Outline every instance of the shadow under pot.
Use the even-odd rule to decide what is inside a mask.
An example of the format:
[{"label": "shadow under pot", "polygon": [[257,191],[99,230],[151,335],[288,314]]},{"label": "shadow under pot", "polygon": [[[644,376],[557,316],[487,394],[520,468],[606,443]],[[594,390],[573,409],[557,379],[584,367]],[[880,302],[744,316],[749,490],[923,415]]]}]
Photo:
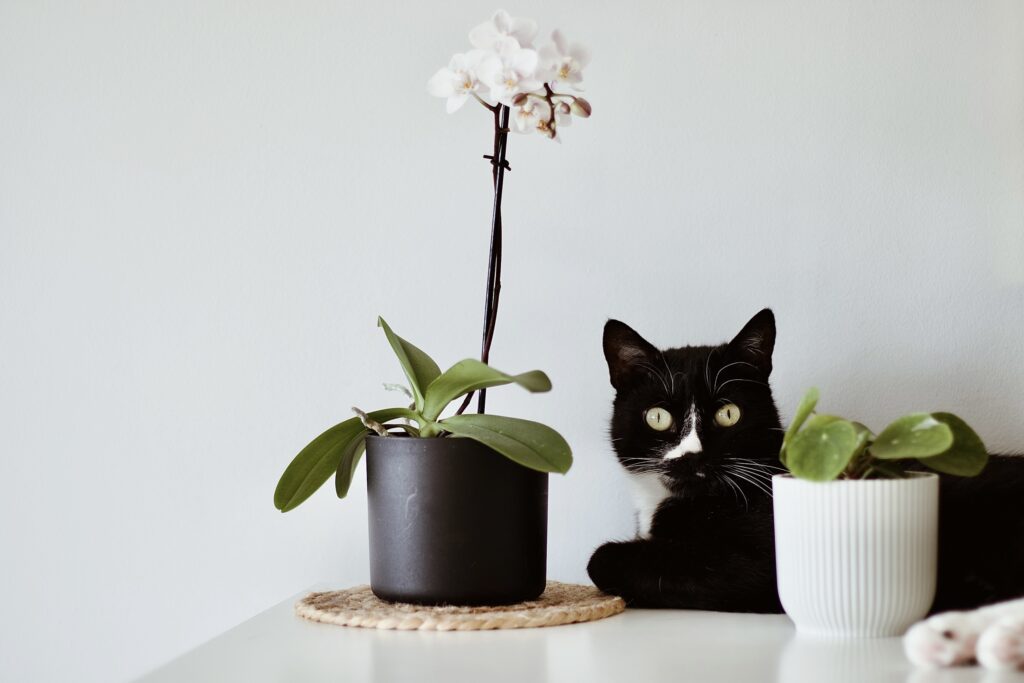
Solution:
[{"label": "shadow under pot", "polygon": [[546,556],[548,475],[517,464],[484,445],[467,438],[417,438],[402,436],[367,436],[366,443],[371,589],[382,600],[430,605],[502,605],[535,599],[543,592],[546,582]]}]

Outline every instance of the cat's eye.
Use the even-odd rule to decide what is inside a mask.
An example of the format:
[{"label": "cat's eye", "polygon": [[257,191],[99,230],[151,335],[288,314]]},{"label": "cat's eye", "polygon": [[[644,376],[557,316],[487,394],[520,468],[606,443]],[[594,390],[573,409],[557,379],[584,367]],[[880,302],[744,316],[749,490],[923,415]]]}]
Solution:
[{"label": "cat's eye", "polygon": [[739,421],[741,414],[739,407],[734,404],[730,403],[721,407],[715,414],[715,420],[720,426],[727,427],[733,426]]},{"label": "cat's eye", "polygon": [[673,424],[673,419],[671,414],[663,408],[659,407],[653,407],[645,411],[644,416],[646,422],[649,427],[656,431],[665,431],[671,428]]}]

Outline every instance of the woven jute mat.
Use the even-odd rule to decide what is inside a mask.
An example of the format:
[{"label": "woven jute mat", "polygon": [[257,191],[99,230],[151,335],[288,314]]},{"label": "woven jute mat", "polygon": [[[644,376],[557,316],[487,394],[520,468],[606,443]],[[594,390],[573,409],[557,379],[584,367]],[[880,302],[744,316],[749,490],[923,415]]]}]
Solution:
[{"label": "woven jute mat", "polygon": [[374,596],[368,585],[343,590],[311,593],[297,603],[294,609],[298,615],[309,620],[345,626],[382,629],[456,631],[544,627],[597,620],[620,613],[626,608],[621,598],[604,594],[594,587],[549,581],[545,591],[537,600],[496,607],[427,606],[385,602]]}]

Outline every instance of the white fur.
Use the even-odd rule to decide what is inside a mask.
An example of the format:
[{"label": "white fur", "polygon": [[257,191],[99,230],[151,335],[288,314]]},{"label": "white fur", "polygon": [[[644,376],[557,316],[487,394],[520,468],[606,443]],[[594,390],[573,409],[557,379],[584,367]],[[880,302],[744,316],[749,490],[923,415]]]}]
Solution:
[{"label": "white fur", "polygon": [[650,538],[650,532],[654,516],[661,503],[670,496],[670,491],[661,480],[660,475],[653,473],[638,473],[628,472],[628,481],[637,511],[637,518],[638,536],[645,539]]},{"label": "white fur", "polygon": [[904,637],[904,648],[908,657],[915,665],[930,667],[951,666],[968,663],[976,659],[989,669],[1018,669],[1024,667],[1024,599],[1017,599],[972,610],[940,613],[914,625]]},{"label": "white fur", "polygon": [[[649,539],[654,516],[662,502],[672,494],[658,474],[649,472],[635,473],[627,470],[628,480],[637,512],[637,534],[639,538]],[[702,446],[697,432],[698,420],[696,406],[692,404],[683,425],[684,437],[674,446],[662,455],[663,460],[677,458],[702,451]]]},{"label": "white fur", "polygon": [[983,631],[977,642],[976,655],[979,662],[987,668],[995,670],[1021,670],[1024,666],[1024,614],[1003,616]]},{"label": "white fur", "polygon": [[697,427],[698,419],[695,405],[691,405],[687,418],[684,424],[685,435],[677,445],[664,453],[663,459],[672,459],[681,457],[687,455],[702,452],[702,444],[697,433]]}]

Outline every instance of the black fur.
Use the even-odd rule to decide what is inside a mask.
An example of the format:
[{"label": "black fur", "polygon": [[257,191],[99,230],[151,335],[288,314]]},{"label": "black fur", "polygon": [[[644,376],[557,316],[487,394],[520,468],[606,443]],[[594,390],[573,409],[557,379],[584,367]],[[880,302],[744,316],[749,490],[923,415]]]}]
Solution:
[{"label": "black fur", "polygon": [[[594,553],[587,568],[591,578],[601,590],[624,597],[631,606],[701,609],[736,612],[780,612],[781,608],[776,587],[770,474],[781,470],[778,459],[783,431],[769,385],[776,326],[770,309],[759,312],[730,343],[717,346],[697,346],[659,351],[626,325],[613,319],[605,325],[604,349],[616,395],[611,426],[612,446],[627,473],[657,473],[670,492],[655,514],[648,538],[602,544]],[[994,455],[982,476],[971,479],[942,476],[940,494],[939,584],[933,611],[968,608],[1024,595],[1024,459]],[[691,405],[695,407],[702,450],[665,462],[660,455],[680,441]],[[659,433],[646,425],[643,412],[654,406],[666,408],[674,418],[674,428]],[[734,403],[742,410],[739,422],[729,428],[718,425],[713,416],[724,403]]]}]

